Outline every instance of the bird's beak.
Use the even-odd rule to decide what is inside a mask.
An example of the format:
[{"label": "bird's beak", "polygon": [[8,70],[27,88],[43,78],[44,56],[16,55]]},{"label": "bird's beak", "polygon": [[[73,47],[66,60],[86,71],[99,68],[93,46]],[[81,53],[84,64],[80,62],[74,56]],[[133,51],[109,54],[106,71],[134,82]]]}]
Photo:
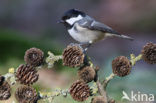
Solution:
[{"label": "bird's beak", "polygon": [[58,23],[64,23],[64,21],[63,20],[59,20],[59,21],[56,22]]}]

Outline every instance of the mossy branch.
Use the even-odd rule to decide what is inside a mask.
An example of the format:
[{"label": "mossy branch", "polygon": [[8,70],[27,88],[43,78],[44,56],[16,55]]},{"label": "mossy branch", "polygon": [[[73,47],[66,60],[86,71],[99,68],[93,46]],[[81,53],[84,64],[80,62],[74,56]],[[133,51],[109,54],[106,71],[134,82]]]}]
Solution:
[{"label": "mossy branch", "polygon": [[[107,95],[106,89],[108,84],[114,77],[118,76],[123,77],[129,74],[131,70],[131,67],[135,65],[138,61],[142,59],[148,63],[152,64],[156,64],[155,55],[156,57],[155,51],[156,45],[151,43],[147,43],[149,44],[145,45],[142,51],[142,54],[138,55],[137,57],[133,54],[130,55],[130,60],[125,57],[126,56],[121,56],[117,58],[112,61],[112,65],[113,73],[106,77],[104,81],[100,82],[98,78],[99,78],[98,73],[97,73],[99,69],[98,68],[94,68],[94,65],[89,56],[86,62],[83,61],[86,54],[84,54],[83,50],[79,46],[75,46],[73,45],[67,48],[65,57],[67,57],[68,64],[71,64],[71,67],[78,67],[82,69],[81,67],[83,66],[87,66],[91,67],[92,70],[93,68],[94,73],[93,77],[90,82],[94,80],[94,85],[90,86],[83,80],[81,81],[80,79],[69,88],[71,89],[63,90],[59,88],[58,88],[51,92],[39,92],[39,95],[37,95],[36,91],[32,89],[31,90],[33,91],[30,91],[31,86],[30,85],[31,83],[35,83],[38,79],[38,75],[36,70],[35,68],[41,65],[43,61],[42,62],[44,56],[42,51],[38,49],[32,48],[28,50],[25,56],[26,60],[26,65],[19,66],[21,67],[16,70],[14,68],[10,68],[7,74],[6,74],[2,76],[0,74],[0,82],[1,86],[6,86],[6,89],[1,91],[4,91],[2,100],[3,99],[7,99],[12,95],[7,95],[8,97],[6,98],[6,92],[9,94],[10,92],[10,85],[4,80],[10,80],[12,85],[16,83],[15,77],[16,78],[20,78],[22,82],[20,82],[22,85],[23,81],[29,86],[23,86],[25,92],[28,87],[28,90],[32,96],[35,96],[33,103],[37,100],[36,99],[35,97],[39,97],[38,100],[48,100],[48,102],[52,102],[53,99],[58,96],[62,96],[67,97],[68,93],[72,96],[74,100],[80,101],[84,101],[90,96],[90,89],[94,90],[92,92],[94,96],[98,92],[101,97],[105,99],[106,103],[111,103],[108,101],[110,101],[109,97]],[[56,61],[61,60],[59,59],[65,58],[61,55],[56,55],[56,57],[53,53],[49,52],[48,53],[49,56],[46,58],[46,62],[48,65],[48,67],[52,67]],[[25,93],[20,91],[19,95],[18,93],[15,95],[19,97],[19,98],[23,97],[27,97]],[[22,102],[23,101],[23,99],[27,99],[24,101],[29,101],[33,100],[32,98],[22,98]],[[86,78],[89,78],[88,72],[87,74],[85,70],[85,74]],[[78,65],[76,64],[81,64],[81,61],[83,65]],[[36,55],[36,53],[40,54],[41,55]],[[41,60],[39,61],[36,62],[36,60]],[[28,79],[29,81],[30,84],[28,84]],[[17,72],[18,74],[19,72],[18,77],[17,76]],[[16,93],[19,90],[17,89]],[[75,60],[70,60],[73,59]]]},{"label": "mossy branch", "polygon": [[63,90],[60,88],[55,89],[54,91],[50,92],[39,92],[39,100],[48,100],[49,102],[53,102],[52,101],[55,97],[63,95],[61,96],[66,97],[67,97],[68,93],[69,94],[68,90]]},{"label": "mossy branch", "polygon": [[46,59],[46,63],[48,64],[48,68],[52,68],[55,62],[61,59],[62,59],[62,55],[54,55],[52,52],[48,51],[48,55],[49,55]]},{"label": "mossy branch", "polygon": [[103,82],[102,85],[103,83],[103,87],[105,91],[108,84],[116,75],[113,73],[111,74],[107,77],[106,78]]},{"label": "mossy branch", "polygon": [[139,54],[137,57],[133,54],[130,55],[131,60],[130,60],[132,64],[133,67],[136,63],[138,61],[142,59],[142,54]]},{"label": "mossy branch", "polygon": [[98,88],[99,94],[105,98],[107,103],[108,99],[107,101],[107,95],[106,90],[104,90],[102,85],[99,80],[96,82]]}]

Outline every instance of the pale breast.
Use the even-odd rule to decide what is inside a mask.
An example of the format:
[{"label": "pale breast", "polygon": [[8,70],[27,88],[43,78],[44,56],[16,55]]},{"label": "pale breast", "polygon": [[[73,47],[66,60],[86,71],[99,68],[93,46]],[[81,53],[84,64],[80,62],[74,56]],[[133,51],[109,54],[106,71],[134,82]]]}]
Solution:
[{"label": "pale breast", "polygon": [[95,42],[101,40],[105,38],[105,33],[104,33],[100,31],[91,30],[86,28],[80,27],[76,22],[74,26],[72,29],[68,30],[69,34],[77,41],[82,43],[91,42],[89,41]]}]

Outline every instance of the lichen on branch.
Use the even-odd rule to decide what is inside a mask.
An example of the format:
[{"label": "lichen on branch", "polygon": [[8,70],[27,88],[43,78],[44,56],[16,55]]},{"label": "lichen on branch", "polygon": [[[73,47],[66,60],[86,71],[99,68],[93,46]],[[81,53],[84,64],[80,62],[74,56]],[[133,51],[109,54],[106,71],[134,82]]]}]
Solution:
[{"label": "lichen on branch", "polygon": [[[91,102],[92,103],[98,103],[100,100],[100,103],[115,103],[115,100],[110,98],[109,94],[106,90],[109,82],[113,79],[118,76],[120,77],[124,77],[130,74],[131,73],[131,69],[135,66],[137,62],[143,59],[146,62],[150,64],[156,64],[156,44],[151,43],[147,43],[143,48],[138,56],[136,56],[133,54],[130,55],[130,61],[127,57],[123,56],[116,57],[112,62],[112,73],[107,77],[102,80],[99,80],[99,74],[98,76],[99,69],[98,67],[94,65],[90,58],[79,44],[69,45],[64,50],[62,54],[63,55],[55,55],[51,52],[49,50],[48,55],[48,56],[44,62],[45,59],[43,51],[37,48],[31,48],[27,50],[24,57],[25,63],[25,64],[20,65],[17,69],[11,68],[7,71],[9,72],[3,75],[0,75],[0,100],[6,100],[10,98],[11,94],[11,87],[17,83],[17,81],[20,85],[20,87],[16,89],[15,96],[18,102],[23,103],[36,103],[40,100],[45,100],[49,102],[50,103],[58,96],[62,96],[67,97],[67,95],[71,95],[72,99],[76,101],[83,102],[81,101],[86,101],[89,97],[93,98]],[[38,67],[42,68],[42,65],[45,63],[50,68],[54,66],[54,63],[62,59],[63,61],[63,65],[71,68],[78,69],[77,74],[79,78],[70,86],[70,88],[64,90],[60,88],[55,89],[50,92],[46,92],[38,91],[38,92],[34,89],[32,85],[37,82],[37,81],[39,77],[38,71]],[[22,85],[24,84],[25,86]]]}]

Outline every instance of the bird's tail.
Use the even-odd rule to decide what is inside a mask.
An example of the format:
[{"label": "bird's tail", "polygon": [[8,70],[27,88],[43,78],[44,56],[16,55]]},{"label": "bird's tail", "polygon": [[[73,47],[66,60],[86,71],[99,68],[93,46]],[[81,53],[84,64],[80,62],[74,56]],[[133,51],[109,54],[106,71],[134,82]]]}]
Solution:
[{"label": "bird's tail", "polygon": [[113,35],[120,38],[127,39],[133,41],[134,39],[128,36],[122,35]]}]

